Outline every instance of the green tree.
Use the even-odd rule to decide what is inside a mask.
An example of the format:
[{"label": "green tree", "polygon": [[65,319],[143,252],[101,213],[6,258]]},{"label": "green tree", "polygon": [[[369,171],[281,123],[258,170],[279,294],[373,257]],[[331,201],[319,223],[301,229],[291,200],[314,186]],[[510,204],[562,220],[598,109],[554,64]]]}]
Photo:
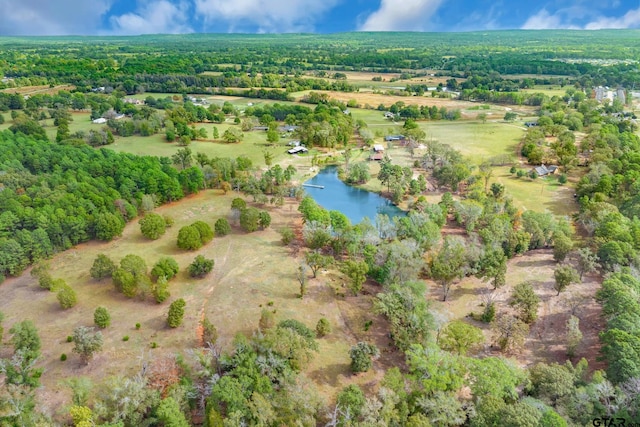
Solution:
[{"label": "green tree", "polygon": [[108,212],[104,212],[96,215],[94,222],[95,237],[100,240],[109,241],[116,237],[121,235],[125,225],[125,221],[120,215]]},{"label": "green tree", "polygon": [[261,210],[258,215],[258,224],[261,229],[265,229],[269,227],[271,223],[271,217],[269,213],[267,211]]},{"label": "green tree", "polygon": [[213,270],[214,264],[214,259],[206,259],[203,255],[198,255],[194,260],[188,267],[189,275],[195,278],[200,278],[205,276]]},{"label": "green tree", "polygon": [[584,247],[577,250],[575,254],[577,265],[577,269],[579,276],[581,282],[584,274],[589,274],[595,271],[599,266],[597,257],[588,247]]},{"label": "green tree", "polygon": [[297,279],[300,285],[300,298],[304,298],[306,294],[307,290],[307,269],[305,264],[301,263],[298,267],[296,275],[296,279]]},{"label": "green tree", "polygon": [[96,326],[103,329],[109,326],[110,324],[110,315],[105,307],[98,307],[94,312],[94,322]]},{"label": "green tree", "polygon": [[363,391],[355,384],[351,384],[342,390],[338,395],[336,401],[336,406],[343,415],[343,423],[338,425],[345,425],[345,426],[350,424],[348,420],[353,420],[359,418],[366,402],[366,397]]},{"label": "green tree", "polygon": [[341,271],[350,279],[349,288],[353,292],[354,296],[357,296],[361,290],[363,285],[366,280],[366,276],[369,270],[368,264],[364,261],[347,260],[342,264]]},{"label": "green tree", "polygon": [[178,274],[179,270],[179,266],[176,260],[170,257],[163,257],[155,264],[150,273],[152,278],[156,281],[160,277],[164,276],[167,281],[170,280]]},{"label": "green tree", "polygon": [[439,346],[444,350],[456,353],[458,355],[465,356],[470,351],[472,351],[484,342],[484,336],[481,329],[460,320],[449,322],[440,333],[438,340]]},{"label": "green tree", "polygon": [[483,279],[489,279],[495,290],[496,289],[503,286],[506,284],[507,258],[502,249],[494,249],[487,251],[481,260],[480,267],[481,268],[479,277]]},{"label": "green tree", "polygon": [[505,114],[504,119],[505,121],[510,122],[514,121],[517,117],[517,114],[511,111],[507,111]]},{"label": "green tree", "polygon": [[157,303],[161,303],[165,301],[170,297],[170,293],[168,289],[168,281],[165,276],[158,277],[158,279],[153,288],[153,296]]},{"label": "green tree", "polygon": [[558,295],[567,288],[570,284],[574,283],[578,283],[580,280],[579,276],[577,272],[572,266],[568,265],[560,265],[555,269],[554,274],[555,281],[554,285],[554,289],[556,290]]},{"label": "green tree", "polygon": [[214,237],[214,233],[210,225],[202,221],[197,221],[192,224],[193,228],[194,227],[199,231],[200,238],[202,245],[209,243]]},{"label": "green tree", "polygon": [[325,318],[320,318],[316,325],[316,333],[318,337],[324,337],[329,334],[331,333],[332,329],[330,322]]},{"label": "green tree", "polygon": [[126,270],[122,268],[117,268],[114,272],[112,276],[112,280],[115,287],[118,291],[122,293],[126,296],[130,298],[134,297],[137,292],[137,282],[136,278],[133,274]]},{"label": "green tree", "polygon": [[571,358],[575,356],[576,351],[583,339],[583,335],[580,330],[578,317],[571,315],[567,322],[566,329],[567,352],[567,356]]},{"label": "green tree", "polygon": [[69,285],[63,284],[65,285],[60,286],[57,294],[57,298],[60,305],[62,309],[67,309],[71,308],[77,304],[77,296],[75,291]]},{"label": "green tree", "polygon": [[178,233],[177,245],[180,249],[189,250],[194,250],[199,249],[203,245],[201,237],[199,232],[197,228],[192,225],[181,227]]},{"label": "green tree", "polygon": [[524,323],[531,324],[537,319],[537,313],[540,300],[536,294],[532,285],[530,282],[522,282],[513,288],[511,296],[510,305],[515,306],[518,312],[518,316]]},{"label": "green tree", "polygon": [[280,230],[281,238],[282,243],[287,246],[295,239],[295,235],[294,231],[290,228],[289,227],[285,227]]},{"label": "green tree", "polygon": [[231,232],[231,227],[227,219],[225,218],[220,218],[215,222],[214,226],[214,230],[216,235],[221,236],[225,236]]},{"label": "green tree", "polygon": [[157,417],[164,427],[189,427],[190,425],[185,417],[184,413],[180,409],[179,404],[171,397],[167,397],[161,401],[156,411]]},{"label": "green tree", "polygon": [[450,236],[446,236],[442,247],[431,259],[429,266],[429,270],[431,277],[443,288],[443,301],[446,301],[451,287],[454,281],[464,276],[466,264],[465,249],[463,242]]},{"label": "green tree", "polygon": [[[182,171],[190,167],[192,162],[192,151],[188,147],[184,147],[186,148],[179,149],[171,157],[173,164],[178,165]],[[189,144],[184,144],[187,145]]]},{"label": "green tree", "polygon": [[82,361],[86,364],[88,364],[94,354],[102,349],[103,343],[103,338],[101,332],[94,332],[95,329],[81,326],[74,329],[73,336],[74,347],[73,351],[79,354]]},{"label": "green tree", "polygon": [[158,239],[165,234],[166,230],[166,223],[164,219],[161,215],[152,212],[147,214],[139,220],[140,230],[143,235],[148,238],[154,240]]},{"label": "green tree", "polygon": [[310,268],[313,274],[313,278],[317,278],[317,273],[320,269],[324,269],[328,267],[332,263],[333,259],[332,257],[323,255],[319,252],[315,251],[310,251],[305,254],[305,262]]},{"label": "green tree", "polygon": [[379,351],[376,346],[365,342],[359,342],[354,346],[350,348],[351,370],[354,373],[367,372],[372,366],[372,359],[379,357]]},{"label": "green tree", "polygon": [[248,208],[242,209],[240,213],[240,227],[247,232],[254,232],[258,230],[260,218],[260,212],[257,208],[249,207]]},{"label": "green tree", "polygon": [[553,254],[554,260],[557,262],[561,262],[565,260],[566,256],[570,253],[573,248],[573,241],[562,232],[554,233],[553,241],[554,245]]},{"label": "green tree", "polygon": [[32,361],[36,359],[40,356],[41,342],[38,332],[34,323],[30,320],[25,320],[15,324],[9,331],[12,335],[11,342],[14,348],[14,352],[22,352],[26,359]]},{"label": "green tree", "polygon": [[172,328],[176,328],[182,324],[186,304],[185,300],[181,298],[171,303],[168,313],[167,322],[168,326]]},{"label": "green tree", "polygon": [[103,254],[99,254],[94,261],[92,266],[90,272],[91,277],[95,279],[100,280],[104,278],[111,277],[114,272],[117,268],[114,262],[107,256]]}]

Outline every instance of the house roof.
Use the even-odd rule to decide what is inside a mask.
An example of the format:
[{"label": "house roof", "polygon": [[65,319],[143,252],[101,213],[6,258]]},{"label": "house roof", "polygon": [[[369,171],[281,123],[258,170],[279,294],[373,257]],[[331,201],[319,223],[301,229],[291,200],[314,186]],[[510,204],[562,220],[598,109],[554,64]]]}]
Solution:
[{"label": "house roof", "polygon": [[376,152],[378,153],[375,153],[370,156],[370,160],[379,161],[383,160],[384,156],[384,154],[380,152]]},{"label": "house roof", "polygon": [[405,136],[403,135],[389,135],[385,137],[386,142],[387,141],[397,141],[405,139]]},{"label": "house roof", "polygon": [[373,146],[373,150],[376,152],[383,152],[384,150],[384,146],[380,144],[376,144]]},{"label": "house roof", "polygon": [[308,150],[308,149],[302,146],[298,146],[286,151],[290,154],[295,154],[301,152],[307,152]]}]

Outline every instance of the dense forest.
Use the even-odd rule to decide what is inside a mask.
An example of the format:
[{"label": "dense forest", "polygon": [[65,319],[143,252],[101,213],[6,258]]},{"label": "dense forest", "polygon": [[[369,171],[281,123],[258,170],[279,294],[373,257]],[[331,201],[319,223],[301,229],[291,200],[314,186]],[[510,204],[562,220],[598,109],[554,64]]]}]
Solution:
[{"label": "dense forest", "polygon": [[[86,92],[95,87],[121,88],[128,94],[144,91],[210,93],[215,88],[247,88],[252,87],[285,88],[289,92],[311,89],[354,90],[352,86],[343,81],[328,82],[318,79],[301,79],[299,74],[308,71],[337,70],[362,70],[406,72],[410,75],[424,73],[425,69],[438,71],[454,77],[487,76],[492,80],[516,74],[531,74],[539,76],[564,76],[579,81],[584,88],[595,85],[630,86],[640,82],[640,75],[635,64],[640,56],[634,42],[637,38],[637,30],[579,32],[555,31],[508,31],[452,34],[422,33],[355,33],[318,36],[308,35],[233,36],[229,35],[178,35],[107,38],[1,38],[0,73],[7,77],[29,79],[32,84],[71,83]],[[206,72],[220,72],[218,76],[202,75]]]}]

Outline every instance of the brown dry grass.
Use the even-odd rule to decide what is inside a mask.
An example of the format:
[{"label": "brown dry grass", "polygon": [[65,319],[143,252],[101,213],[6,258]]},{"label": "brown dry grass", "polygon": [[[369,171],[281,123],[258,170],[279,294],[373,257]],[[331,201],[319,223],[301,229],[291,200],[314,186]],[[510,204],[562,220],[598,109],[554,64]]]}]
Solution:
[{"label": "brown dry grass", "polygon": [[[589,363],[590,371],[604,368],[604,363],[598,359],[600,347],[598,332],[604,328],[600,307],[594,299],[595,294],[601,285],[597,276],[585,276],[582,283],[572,285],[558,297],[553,289],[554,282],[553,273],[556,264],[553,260],[552,250],[545,249],[532,251],[523,256],[517,257],[509,261],[506,286],[497,290],[497,313],[510,312],[508,301],[513,286],[524,281],[531,281],[541,301],[538,312],[538,318],[531,328],[522,351],[512,355],[521,366],[530,366],[540,362],[554,362],[563,363],[567,360],[565,334],[567,321],[570,315],[569,310],[561,303],[569,293],[580,293],[587,297],[588,301],[577,313],[584,338],[577,351],[576,357],[572,359],[574,363],[584,357]],[[486,355],[500,355],[497,347],[492,345],[492,333],[489,325],[471,320],[467,316],[472,312],[481,313],[482,294],[492,288],[476,278],[472,277],[463,280],[452,288],[447,302],[442,302],[442,289],[430,281],[432,306],[447,320],[464,319],[483,329],[486,339],[486,344],[482,353]]]},{"label": "brown dry grass", "polygon": [[51,95],[57,95],[59,91],[63,90],[70,91],[76,88],[74,85],[59,85],[52,88],[48,85],[38,85],[34,86],[25,86],[0,90],[0,92],[12,93],[16,93],[24,95],[46,94]]},{"label": "brown dry grass", "polygon": [[[157,213],[173,216],[176,224],[158,241],[150,241],[141,236],[137,222],[129,223],[120,238],[111,242],[92,242],[79,245],[51,259],[52,275],[66,280],[78,294],[78,306],[66,311],[60,308],[54,294],[40,289],[27,272],[2,284],[3,297],[0,303],[0,309],[6,316],[4,323],[6,330],[20,320],[31,319],[35,322],[42,340],[42,355],[39,365],[45,369],[39,394],[45,411],[60,416],[69,400],[69,391],[60,382],[67,377],[86,376],[98,383],[112,375],[131,375],[139,371],[144,362],[174,355],[199,345],[198,326],[203,315],[207,316],[218,329],[220,336],[218,344],[228,351],[237,332],[249,335],[256,329],[262,308],[274,309],[277,321],[293,317],[313,329],[320,317],[326,317],[333,325],[333,333],[320,341],[320,350],[306,372],[317,384],[323,396],[330,401],[340,389],[353,382],[367,386],[383,375],[384,369],[402,362],[386,350],[370,373],[354,376],[349,373],[349,348],[360,340],[375,342],[382,350],[389,346],[384,319],[371,314],[372,296],[336,297],[336,290],[341,293],[343,280],[338,272],[320,272],[318,279],[309,279],[308,294],[301,300],[295,274],[303,254],[294,255],[281,244],[278,229],[300,221],[295,203],[289,201],[283,208],[267,208],[272,216],[272,228],[247,235],[235,226],[230,235],[215,239],[199,251],[187,252],[176,249],[175,242],[179,228],[200,219],[212,225],[217,218],[228,215],[231,199],[238,194],[223,195],[216,191],[205,191],[198,195],[156,209]],[[142,256],[150,269],[160,257],[171,256],[178,261],[182,271],[170,284],[171,297],[164,304],[127,299],[115,291],[110,280],[96,281],[88,277],[91,264],[100,252],[117,261],[130,252]],[[66,339],[78,325],[93,326],[93,311],[99,306],[105,306],[111,315],[111,326],[103,330],[104,348],[87,366],[82,365]],[[185,270],[198,253],[214,259],[216,264],[212,273],[203,280],[190,279]],[[183,297],[187,303],[183,325],[173,330],[165,326],[169,302]],[[374,320],[371,329],[366,333],[364,329],[364,320]],[[5,345],[1,355],[10,354],[10,345]],[[61,353],[67,353],[69,360],[60,362]],[[126,343],[122,339],[126,334],[131,338]],[[136,330],[135,323],[141,323],[141,330]],[[154,341],[158,348],[150,348]]]}]

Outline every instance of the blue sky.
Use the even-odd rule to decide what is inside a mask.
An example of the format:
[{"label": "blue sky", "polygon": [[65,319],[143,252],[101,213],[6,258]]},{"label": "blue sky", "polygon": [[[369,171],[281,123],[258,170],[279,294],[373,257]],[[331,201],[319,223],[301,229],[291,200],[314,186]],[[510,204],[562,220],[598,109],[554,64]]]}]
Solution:
[{"label": "blue sky", "polygon": [[435,0],[0,0],[0,35],[130,34],[212,32],[280,33],[285,32],[314,32],[325,33],[363,30],[370,31],[469,31],[476,30],[561,28],[584,29],[617,28],[640,28],[640,0]]}]

